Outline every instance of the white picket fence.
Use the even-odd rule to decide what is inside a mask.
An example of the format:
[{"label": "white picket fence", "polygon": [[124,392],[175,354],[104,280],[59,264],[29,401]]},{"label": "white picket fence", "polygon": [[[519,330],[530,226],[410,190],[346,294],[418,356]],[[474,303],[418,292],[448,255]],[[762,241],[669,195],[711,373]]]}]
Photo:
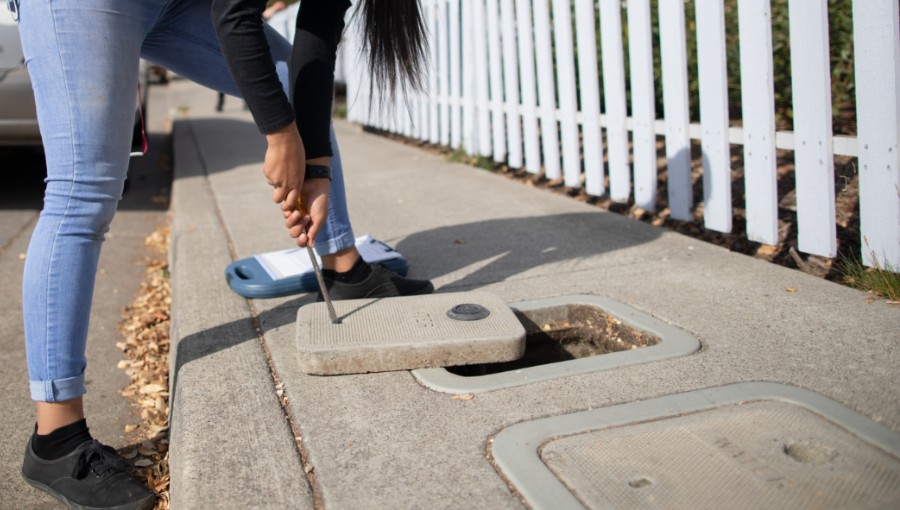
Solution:
[{"label": "white picket fence", "polygon": [[[654,82],[652,54],[651,3],[647,0],[423,0],[430,41],[430,69],[425,93],[407,99],[412,111],[395,107],[388,115],[370,106],[369,79],[360,57],[358,31],[352,22],[346,31],[342,56],[348,93],[348,118],[355,122],[483,156],[578,187],[595,196],[608,192],[613,201],[633,200],[645,210],[656,210],[656,136],[664,136],[668,166],[668,206],[673,219],[692,219],[690,140],[700,140],[703,156],[703,213],[706,228],[727,233],[732,225],[730,144],[744,145],[747,238],[767,244],[778,243],[776,171],[776,149],[794,150],[799,250],[830,257],[836,256],[834,155],[857,156],[859,172],[859,207],[864,263],[900,265],[900,37],[897,0],[853,0],[854,35],[858,138],[832,135],[827,0],[790,0],[789,7],[793,95],[794,132],[775,131],[770,0],[739,0],[742,128],[729,126],[723,0],[695,0],[701,123],[690,123],[684,0],[659,0],[662,82]],[[622,7],[626,8],[630,67],[625,69],[622,40]],[[658,120],[654,105],[654,87],[663,87],[664,111]],[[632,117],[626,114],[626,72],[630,73]],[[602,69],[597,69],[597,12],[601,36]],[[601,92],[607,109],[600,112]]]}]

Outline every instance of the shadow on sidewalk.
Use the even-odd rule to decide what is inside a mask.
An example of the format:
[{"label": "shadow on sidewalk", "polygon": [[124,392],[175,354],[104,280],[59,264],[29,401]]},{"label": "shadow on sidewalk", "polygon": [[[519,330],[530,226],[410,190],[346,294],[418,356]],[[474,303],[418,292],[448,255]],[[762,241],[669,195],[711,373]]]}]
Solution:
[{"label": "shadow on sidewalk", "polygon": [[[170,380],[171,393],[170,402],[174,403],[178,393],[178,382],[182,368],[195,361],[250,341],[257,342],[256,328],[253,319],[249,317],[243,317],[236,320],[215,326],[187,336],[180,340],[172,339],[178,342],[175,346],[175,365],[169,376]],[[315,302],[316,295],[308,292],[273,309],[262,312],[257,316],[262,334],[273,329],[287,325],[295,321],[298,307]]]},{"label": "shadow on sidewalk", "polygon": [[412,234],[397,244],[396,249],[411,261],[417,277],[435,278],[473,266],[478,268],[453,282],[442,287],[443,290],[477,286],[504,280],[541,266],[564,263],[564,269],[577,270],[585,259],[650,242],[659,237],[662,230],[631,220],[624,219],[611,214],[587,212],[525,218],[494,219],[444,227]]},{"label": "shadow on sidewalk", "polygon": [[[580,261],[587,258],[649,242],[657,238],[662,230],[610,214],[574,213],[542,217],[497,219],[437,228],[410,235],[395,247],[415,265],[415,277],[435,278],[474,266],[478,268],[440,289],[451,290],[466,287],[476,287],[506,279],[543,265],[565,263],[569,270],[579,270]],[[243,318],[187,336],[179,341],[176,348],[176,362],[173,373],[173,401],[177,392],[177,379],[181,368],[196,360],[248,341],[256,341],[255,328],[251,318]],[[293,323],[299,306],[315,302],[315,293],[306,293],[257,315],[262,333]]]},{"label": "shadow on sidewalk", "polygon": [[[173,176],[172,165],[172,136],[167,133],[148,133],[149,151],[145,156],[130,158],[126,184],[121,199],[116,206],[118,211],[165,211],[168,207]],[[7,210],[31,210],[40,211],[43,207],[43,201],[45,186],[44,180],[47,175],[46,162],[42,147],[0,147],[0,159],[4,165],[4,183],[0,188],[0,213]]]},{"label": "shadow on sidewalk", "polygon": [[[253,122],[233,118],[202,117],[198,118],[190,118],[188,122],[181,122],[187,129],[183,132],[192,138],[202,164],[179,169],[179,178],[201,175],[211,176],[214,174],[232,171],[246,165],[257,165],[260,170],[260,179],[262,179],[262,169],[267,147],[265,137],[261,135]],[[220,140],[229,140],[234,143],[221,143]]]}]

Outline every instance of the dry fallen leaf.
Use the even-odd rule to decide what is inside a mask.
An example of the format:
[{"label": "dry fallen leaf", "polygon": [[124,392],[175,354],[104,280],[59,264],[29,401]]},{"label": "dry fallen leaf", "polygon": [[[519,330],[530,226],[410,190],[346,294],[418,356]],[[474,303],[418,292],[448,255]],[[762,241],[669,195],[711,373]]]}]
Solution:
[{"label": "dry fallen leaf", "polygon": [[157,254],[147,260],[147,269],[139,291],[133,302],[125,310],[119,327],[123,340],[115,345],[122,351],[126,359],[117,364],[132,382],[119,393],[131,399],[134,405],[141,408],[142,423],[125,426],[126,433],[133,433],[144,439],[137,448],[128,448],[127,453],[129,459],[136,458],[139,454],[143,457],[134,462],[136,476],[156,491],[159,497],[155,510],[169,510],[168,490],[170,481],[168,470],[168,377],[169,327],[171,300],[171,292],[166,254],[168,250],[168,227],[162,227],[147,238],[144,244]]},{"label": "dry fallen leaf", "polygon": [[875,298],[871,297],[869,297],[865,299],[866,303],[871,303],[875,302]]},{"label": "dry fallen leaf", "polygon": [[149,428],[151,432],[155,435],[168,430],[168,426],[152,425]]},{"label": "dry fallen leaf", "polygon": [[140,393],[145,394],[156,393],[160,393],[166,388],[161,385],[157,384],[148,384],[140,389]]},{"label": "dry fallen leaf", "polygon": [[464,393],[466,394],[456,394],[451,397],[452,400],[470,400],[474,399],[474,394],[468,393]]},{"label": "dry fallen leaf", "polygon": [[797,289],[792,287],[789,287],[785,289],[785,290],[790,293],[793,293],[797,291]]}]

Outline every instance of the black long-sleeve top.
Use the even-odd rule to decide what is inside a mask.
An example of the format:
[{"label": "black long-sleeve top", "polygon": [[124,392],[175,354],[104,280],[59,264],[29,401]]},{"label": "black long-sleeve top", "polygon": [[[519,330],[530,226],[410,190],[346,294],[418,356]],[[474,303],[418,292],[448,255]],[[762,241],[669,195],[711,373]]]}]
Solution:
[{"label": "black long-sleeve top", "polygon": [[260,131],[267,134],[283,128],[296,120],[308,159],[332,155],[329,136],[336,53],[342,30],[344,14],[350,6],[350,0],[303,0],[298,13],[292,56],[289,69],[293,107],[278,78],[263,29],[262,13],[266,6],[266,0],[212,0],[211,15],[226,62]]}]

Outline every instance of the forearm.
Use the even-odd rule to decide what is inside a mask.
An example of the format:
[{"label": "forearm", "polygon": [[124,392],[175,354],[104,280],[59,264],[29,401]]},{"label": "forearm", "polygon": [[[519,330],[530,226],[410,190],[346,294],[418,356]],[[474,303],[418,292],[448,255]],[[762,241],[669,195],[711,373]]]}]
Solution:
[{"label": "forearm", "polygon": [[305,0],[299,9],[290,70],[291,78],[290,82],[294,112],[300,134],[303,140],[310,163],[323,157],[325,162],[333,154],[330,142],[330,129],[334,82],[334,71],[337,48],[344,25],[343,21],[344,15],[351,3],[346,0]]},{"label": "forearm", "polygon": [[230,71],[247,104],[260,131],[267,134],[275,132],[291,124],[294,119],[293,111],[276,72],[263,27],[262,13],[265,8],[265,0],[213,0],[211,10],[212,21],[215,27],[222,51]]}]

